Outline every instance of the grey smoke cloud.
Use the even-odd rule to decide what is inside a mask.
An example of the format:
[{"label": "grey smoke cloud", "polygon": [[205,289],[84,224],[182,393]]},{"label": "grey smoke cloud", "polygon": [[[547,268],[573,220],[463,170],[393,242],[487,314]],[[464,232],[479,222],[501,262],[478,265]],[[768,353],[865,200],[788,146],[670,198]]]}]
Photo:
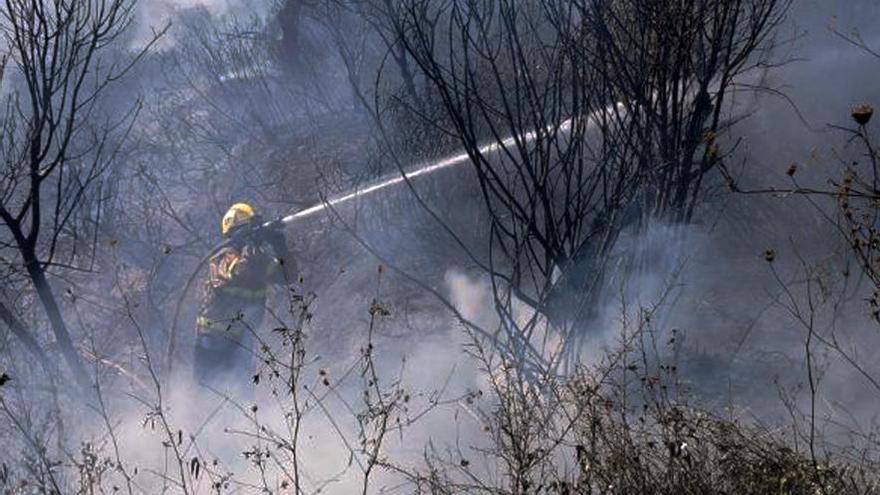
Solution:
[{"label": "grey smoke cloud", "polygon": [[[150,39],[154,31],[161,29],[170,22],[172,26],[179,20],[179,16],[187,11],[202,10],[218,21],[226,17],[232,16],[245,19],[257,18],[265,21],[274,4],[273,0],[141,0],[136,3],[135,23],[133,37],[133,44],[138,45]],[[168,48],[174,44],[174,28],[161,40],[160,47]]]}]

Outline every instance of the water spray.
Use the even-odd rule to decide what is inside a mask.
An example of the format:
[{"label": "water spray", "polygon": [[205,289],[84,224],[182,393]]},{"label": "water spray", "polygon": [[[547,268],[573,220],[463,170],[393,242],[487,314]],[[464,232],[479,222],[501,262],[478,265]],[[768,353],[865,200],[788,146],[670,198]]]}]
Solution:
[{"label": "water spray", "polygon": [[[438,171],[466,163],[470,160],[470,156],[466,151],[458,154],[430,163],[401,174],[395,173],[391,178],[387,177],[363,188],[325,201],[321,203],[288,215],[274,221],[267,222],[262,226],[267,227],[290,224],[299,219],[309,217],[323,211],[328,207],[333,207],[370,194],[411,180],[420,176],[429,175]],[[499,142],[495,142],[479,147],[476,152],[483,155],[493,154],[504,148],[514,145],[517,140],[517,136],[511,136]],[[530,131],[519,136],[523,143],[527,144],[535,140],[538,135],[538,131]],[[571,125],[573,119],[568,119],[557,125],[560,131],[567,132]],[[553,129],[549,126],[547,132]]]}]

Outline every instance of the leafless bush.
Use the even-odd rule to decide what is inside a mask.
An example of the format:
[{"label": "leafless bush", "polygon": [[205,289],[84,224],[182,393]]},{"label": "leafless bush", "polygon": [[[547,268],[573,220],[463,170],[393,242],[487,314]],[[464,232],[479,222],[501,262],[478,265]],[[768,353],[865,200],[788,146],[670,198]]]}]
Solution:
[{"label": "leafless bush", "polygon": [[783,430],[761,424],[748,417],[722,416],[698,407],[679,375],[677,363],[670,358],[677,333],[660,331],[653,322],[652,309],[638,308],[637,316],[625,324],[620,340],[599,365],[582,367],[567,377],[546,378],[538,384],[514,363],[496,361],[476,343],[473,352],[491,378],[486,391],[475,392],[460,405],[483,423],[488,443],[480,444],[474,439],[460,439],[444,449],[426,449],[424,469],[410,470],[389,464],[408,478],[414,493],[484,493],[488,494],[691,493],[733,494],[738,493],[875,493],[880,487],[875,473],[876,461],[839,459],[832,453],[818,458],[811,447],[797,448],[798,442]]}]

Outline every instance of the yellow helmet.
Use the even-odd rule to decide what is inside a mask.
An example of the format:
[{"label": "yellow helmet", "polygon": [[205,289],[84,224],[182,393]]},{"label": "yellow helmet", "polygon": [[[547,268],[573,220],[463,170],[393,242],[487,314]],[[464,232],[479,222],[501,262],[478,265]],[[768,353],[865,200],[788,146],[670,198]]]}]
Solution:
[{"label": "yellow helmet", "polygon": [[238,226],[243,225],[251,221],[255,216],[255,211],[253,207],[246,203],[236,203],[230,207],[223,217],[221,225],[221,231],[224,236],[228,235],[231,230]]}]

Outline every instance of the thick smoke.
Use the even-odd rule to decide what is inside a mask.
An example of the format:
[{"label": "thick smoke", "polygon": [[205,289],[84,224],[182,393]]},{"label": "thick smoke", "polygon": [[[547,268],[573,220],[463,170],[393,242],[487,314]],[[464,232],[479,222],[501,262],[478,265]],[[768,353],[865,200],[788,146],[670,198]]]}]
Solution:
[{"label": "thick smoke", "polygon": [[[138,3],[133,44],[145,42],[153,31],[171,21],[173,27],[145,71],[148,126],[135,128],[136,141],[148,149],[167,147],[161,160],[150,161],[135,152],[130,176],[151,184],[166,180],[165,190],[130,185],[121,192],[142,199],[143,209],[114,217],[113,242],[121,242],[89,297],[121,306],[108,326],[128,328],[128,313],[143,326],[145,346],[159,362],[172,321],[162,311],[173,297],[196,298],[176,292],[199,257],[216,241],[216,220],[228,202],[244,198],[259,203],[271,216],[319,203],[325,194],[346,192],[357,180],[393,166],[368,161],[367,156],[384,158],[363,123],[365,119],[339,81],[348,82],[342,60],[324,56],[292,77],[277,70],[264,80],[228,80],[214,89],[191,83],[175,94],[163,82],[185,79],[172,63],[180,38],[180,17],[199,11],[218,24],[236,18],[272,23],[273,3],[241,0],[144,0]],[[310,489],[333,494],[353,493],[359,486],[363,458],[351,457],[351,445],[361,441],[358,420],[365,383],[361,361],[369,334],[382,385],[398,383],[407,395],[410,415],[431,409],[415,423],[389,436],[383,454],[409,465],[419,465],[428,446],[443,451],[472,453],[487,442],[483,414],[494,406],[471,399],[493,379],[494,370],[482,368],[465,353],[473,343],[467,331],[426,288],[382,265],[385,257],[448,300],[463,317],[488,330],[499,327],[491,286],[413,198],[403,183],[340,210],[344,225],[331,212],[291,223],[288,233],[304,275],[296,294],[317,293],[306,333],[309,365],[304,368],[307,382],[319,395],[338,382],[320,406],[313,400],[302,426],[303,470]],[[779,391],[803,387],[803,330],[779,304],[783,282],[803,281],[805,260],[812,274],[838,275],[844,267],[844,249],[823,217],[834,205],[814,205],[798,197],[738,196],[715,190],[696,226],[656,225],[625,232],[612,255],[623,267],[629,259],[643,260],[639,270],[611,272],[582,353],[584,362],[599,362],[605,350],[619,346],[622,314],[632,317],[664,298],[657,314],[660,342],[677,332],[678,344],[663,349],[664,358],[678,360],[689,391],[718,409],[734,404],[769,422],[782,418]],[[789,63],[768,73],[766,82],[779,94],[742,93],[737,105],[751,115],[734,132],[744,139],[733,160],[748,164],[739,176],[744,189],[785,184],[788,165],[799,163],[799,180],[820,185],[840,172],[840,157],[849,157],[845,139],[826,124],[847,124],[851,105],[868,101],[880,107],[880,61],[833,33],[857,31],[870,46],[880,43],[880,11],[874,1],[838,2],[799,1],[779,38],[793,40],[779,55]],[[185,462],[198,455],[217,460],[215,481],[229,469],[240,481],[260,483],[260,471],[252,453],[273,444],[249,418],[258,418],[268,430],[285,432],[290,403],[273,395],[267,376],[256,388],[249,381],[229,391],[239,404],[192,384],[187,369],[162,389],[162,409],[172,438],[179,434]],[[145,493],[163,485],[161,473],[194,468],[175,466],[162,418],[155,414],[155,384],[102,370],[115,377],[106,403],[115,438],[109,440],[103,422],[71,422],[70,435],[108,448],[118,441],[126,464],[139,467]],[[478,245],[486,239],[476,190],[465,165],[461,170],[445,170],[419,184],[429,204],[460,225],[475,225],[464,242]],[[827,419],[869,421],[877,408],[866,392],[868,384],[836,354],[823,354],[822,413]],[[818,323],[835,330],[848,348],[875,348],[875,338],[864,319],[866,287],[849,288],[843,317]],[[145,368],[137,333],[126,332],[128,355],[108,345],[108,355],[130,357],[120,368]],[[291,324],[288,294],[282,291],[272,300],[273,324]],[[281,133],[267,123],[278,116],[309,116]],[[194,312],[185,310],[179,332],[191,334]],[[381,471],[376,486],[399,483],[396,473]],[[528,306],[518,302],[514,317],[524,320],[534,315]],[[323,91],[334,95],[332,105],[316,103]],[[366,253],[350,229],[377,250]],[[203,477],[196,492],[210,492],[209,478]],[[381,308],[388,309],[374,329],[370,322]],[[166,225],[154,220],[157,209],[171,219]],[[767,249],[776,254],[772,265],[762,253]],[[135,309],[124,296],[138,298]],[[282,77],[297,79],[287,87]]]}]

